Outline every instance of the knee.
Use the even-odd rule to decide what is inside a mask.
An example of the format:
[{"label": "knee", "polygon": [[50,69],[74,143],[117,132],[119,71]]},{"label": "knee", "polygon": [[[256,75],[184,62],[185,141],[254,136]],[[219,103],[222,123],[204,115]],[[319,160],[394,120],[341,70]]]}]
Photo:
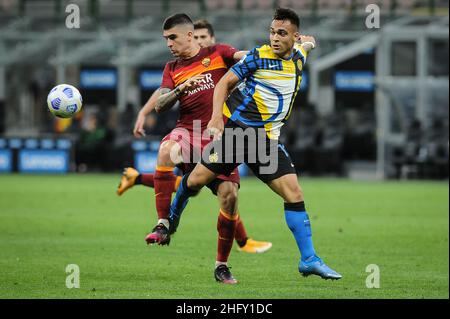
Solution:
[{"label": "knee", "polygon": [[295,203],[304,201],[304,197],[302,188],[297,184],[296,184],[289,186],[286,192],[286,196],[285,201],[289,203]]},{"label": "knee", "polygon": [[158,164],[161,165],[169,165],[174,163],[176,162],[172,159],[178,152],[177,147],[179,146],[175,143],[170,143],[166,142],[162,144],[161,145],[158,154]]},{"label": "knee", "polygon": [[204,182],[203,178],[199,175],[192,172],[189,176],[187,183],[188,187],[194,190],[199,190],[204,186]]},{"label": "knee", "polygon": [[233,183],[225,183],[225,182],[220,184],[217,193],[221,204],[221,208],[232,214],[236,211],[237,202],[238,198],[238,186]]},{"label": "knee", "polygon": [[238,196],[237,193],[238,192],[234,190],[230,190],[225,193],[223,198],[224,204],[224,206],[228,207],[228,209],[231,213],[232,210],[233,212],[236,205]]}]

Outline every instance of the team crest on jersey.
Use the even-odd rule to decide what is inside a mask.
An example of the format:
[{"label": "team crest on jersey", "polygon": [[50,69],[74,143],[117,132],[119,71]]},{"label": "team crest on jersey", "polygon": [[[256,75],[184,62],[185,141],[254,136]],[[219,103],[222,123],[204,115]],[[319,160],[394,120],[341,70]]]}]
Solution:
[{"label": "team crest on jersey", "polygon": [[202,64],[205,68],[209,67],[211,63],[211,59],[208,57],[207,57],[203,59],[201,63],[202,63]]},{"label": "team crest on jersey", "polygon": [[303,67],[303,64],[300,58],[299,60],[298,58],[297,62],[297,66],[300,71],[302,71]]}]

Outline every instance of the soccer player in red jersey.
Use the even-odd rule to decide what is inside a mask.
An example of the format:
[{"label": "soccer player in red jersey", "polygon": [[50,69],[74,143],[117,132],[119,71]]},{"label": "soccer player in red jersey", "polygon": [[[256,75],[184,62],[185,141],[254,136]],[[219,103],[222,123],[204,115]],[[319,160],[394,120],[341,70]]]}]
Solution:
[{"label": "soccer player in red jersey", "polygon": [[[178,100],[180,104],[180,116],[175,129],[162,140],[158,156],[156,171],[154,175],[140,175],[140,182],[155,187],[157,212],[159,219],[157,225],[145,239],[149,243],[167,244],[170,240],[168,217],[171,197],[171,193],[177,188],[176,178],[173,172],[174,167],[182,162],[184,171],[190,171],[196,163],[186,158],[191,152],[197,152],[200,156],[202,148],[210,142],[210,138],[201,137],[195,141],[194,122],[197,121],[201,136],[211,118],[212,110],[212,98],[215,85],[231,66],[246,54],[226,45],[213,45],[202,49],[196,42],[194,36],[194,27],[190,18],[182,13],[168,18],[164,25],[164,36],[171,51],[177,59],[167,64],[164,71],[163,81],[159,92],[154,95],[144,107],[147,111],[157,99],[155,108],[158,113],[171,108]],[[217,194],[221,209],[218,222],[219,239],[217,265],[225,264],[232,244],[236,228],[241,228],[245,234],[245,230],[239,220],[237,212],[237,193],[239,182],[239,177],[237,169],[230,177],[220,176],[210,185],[211,190]],[[143,120],[146,116],[138,115],[134,132],[136,136],[143,135]],[[118,193],[123,193],[127,188],[127,181],[138,178],[135,173],[133,177],[124,174]],[[262,243],[266,250],[270,248],[271,243]],[[248,241],[246,236],[241,239]]]},{"label": "soccer player in red jersey", "polygon": [[[272,247],[272,242],[257,241],[249,237],[242,221],[239,216],[237,222],[235,236],[236,243],[238,244],[238,250],[242,252],[253,253],[264,253]],[[119,196],[132,187],[139,184],[154,188],[154,174],[150,173],[140,173],[135,169],[127,166],[124,170],[117,192]],[[194,38],[201,48],[208,47],[214,45],[216,41],[212,25],[206,20],[199,20],[194,23]],[[155,108],[157,99],[160,95],[160,92],[158,88],[152,95],[139,113],[134,128],[133,133],[136,138],[139,138],[145,135],[144,126],[146,116],[152,112]],[[177,189],[181,180],[181,176],[176,176],[174,186],[174,193]]]}]

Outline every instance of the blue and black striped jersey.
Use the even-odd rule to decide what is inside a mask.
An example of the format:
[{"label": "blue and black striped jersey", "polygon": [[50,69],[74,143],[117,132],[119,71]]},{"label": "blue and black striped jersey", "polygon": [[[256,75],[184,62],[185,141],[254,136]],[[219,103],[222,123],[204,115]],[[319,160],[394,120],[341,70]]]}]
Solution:
[{"label": "blue and black striped jersey", "polygon": [[251,50],[241,61],[234,65],[231,69],[244,83],[230,95],[224,106],[224,115],[237,123],[246,127],[264,127],[269,138],[274,139],[278,139],[281,128],[290,115],[294,101],[299,90],[302,78],[302,72],[307,57],[307,53],[300,45],[296,45],[292,55],[287,59],[283,59],[276,55],[268,44]]}]

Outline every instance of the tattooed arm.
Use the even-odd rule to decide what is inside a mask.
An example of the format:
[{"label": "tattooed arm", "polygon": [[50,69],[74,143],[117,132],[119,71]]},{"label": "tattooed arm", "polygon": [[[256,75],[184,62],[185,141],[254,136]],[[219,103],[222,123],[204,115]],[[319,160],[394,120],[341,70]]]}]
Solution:
[{"label": "tattooed arm", "polygon": [[160,113],[168,110],[174,106],[177,101],[188,89],[192,89],[197,87],[204,78],[204,75],[197,75],[188,80],[182,84],[178,86],[173,90],[166,88],[160,88],[160,95],[157,101],[155,109],[157,113]]},{"label": "tattooed arm", "polygon": [[173,91],[167,88],[161,88],[160,91],[160,95],[157,101],[155,108],[156,112],[159,113],[166,111],[173,107],[177,101],[181,93],[180,87],[176,87]]}]

